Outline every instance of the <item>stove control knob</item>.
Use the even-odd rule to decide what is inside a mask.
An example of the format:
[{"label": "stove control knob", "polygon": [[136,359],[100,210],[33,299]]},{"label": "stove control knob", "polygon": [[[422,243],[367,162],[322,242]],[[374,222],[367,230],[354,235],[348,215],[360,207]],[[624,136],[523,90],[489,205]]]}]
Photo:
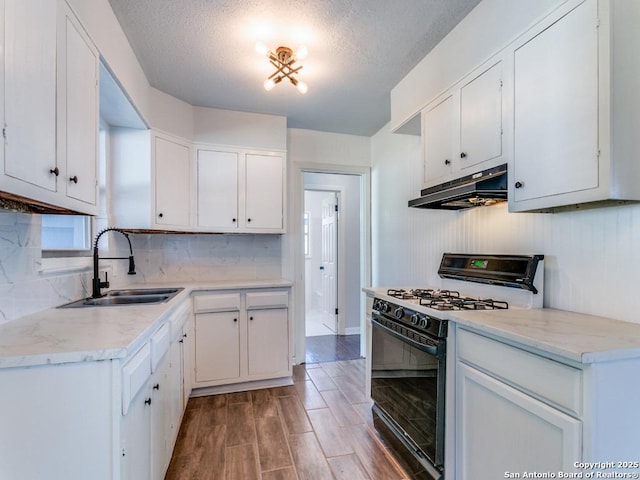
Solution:
[{"label": "stove control knob", "polygon": [[416,313],[415,313],[411,315],[410,320],[411,324],[413,325],[417,325],[419,321],[420,317],[420,315]]},{"label": "stove control knob", "polygon": [[380,312],[385,313],[389,312],[389,306],[386,302],[382,301],[380,301],[379,304],[379,311],[382,311]]},{"label": "stove control knob", "polygon": [[394,315],[397,317],[395,318],[401,319],[404,315],[404,310],[402,307],[399,307],[395,310]]},{"label": "stove control knob", "polygon": [[372,306],[373,310],[375,310],[379,311],[380,309],[380,305],[381,301],[377,299],[375,299]]},{"label": "stove control knob", "polygon": [[420,323],[419,324],[420,328],[426,329],[428,328],[430,324],[430,320],[426,317],[424,317],[420,319]]}]

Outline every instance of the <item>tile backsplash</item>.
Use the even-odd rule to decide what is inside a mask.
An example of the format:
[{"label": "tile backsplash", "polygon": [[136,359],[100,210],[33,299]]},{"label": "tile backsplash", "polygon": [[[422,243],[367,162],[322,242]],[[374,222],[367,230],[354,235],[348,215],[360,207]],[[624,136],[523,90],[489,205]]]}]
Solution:
[{"label": "tile backsplash", "polygon": [[[282,243],[280,235],[205,235],[133,234],[132,239],[137,273],[134,277],[126,275],[127,261],[101,261],[101,270],[108,269],[112,289],[133,283],[210,281],[225,280],[258,280],[282,277]],[[86,296],[91,292],[91,268],[79,270],[43,270],[41,250],[41,216],[0,210],[0,324],[5,322]],[[118,256],[128,254],[126,240],[119,235],[110,235],[105,245],[100,240],[101,256]]]}]

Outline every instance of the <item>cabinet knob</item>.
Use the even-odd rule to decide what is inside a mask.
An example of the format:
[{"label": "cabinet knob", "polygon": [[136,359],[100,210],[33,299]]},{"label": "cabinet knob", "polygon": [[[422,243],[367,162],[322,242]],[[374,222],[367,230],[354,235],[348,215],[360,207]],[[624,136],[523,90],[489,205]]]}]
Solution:
[{"label": "cabinet knob", "polygon": [[76,184],[78,183],[78,177],[76,176],[74,176],[69,178],[70,181]]},{"label": "cabinet knob", "polygon": [[249,316],[249,320],[251,320],[251,322],[254,318],[252,315],[250,318]]},{"label": "cabinet knob", "polygon": [[464,152],[461,152],[460,154],[460,158],[464,158],[468,155]]},{"label": "cabinet knob", "polygon": [[59,176],[59,171],[58,167],[54,167],[56,168],[50,169],[50,173],[54,174],[56,177]]},{"label": "cabinet knob", "polygon": [[444,164],[446,165],[450,165],[451,163],[451,161],[447,159],[445,159]]},{"label": "cabinet knob", "polygon": [[151,405],[151,398],[147,398],[144,403],[146,404],[144,405]]},{"label": "cabinet knob", "polygon": [[236,318],[234,318],[233,321],[236,322],[239,320]]},{"label": "cabinet knob", "polygon": [[234,224],[236,222],[236,218],[233,218],[232,221]]},{"label": "cabinet knob", "polygon": [[515,186],[516,189],[522,188],[524,186],[524,182],[517,181],[514,186]]},{"label": "cabinet knob", "polygon": [[248,218],[247,221],[250,222],[251,222],[251,218]]},{"label": "cabinet knob", "polygon": [[163,213],[159,213],[158,216],[159,218],[163,218]]},{"label": "cabinet knob", "polygon": [[187,334],[185,332],[183,335],[183,338],[187,338]]},{"label": "cabinet knob", "polygon": [[159,390],[159,384],[155,384],[153,387],[154,390]]}]

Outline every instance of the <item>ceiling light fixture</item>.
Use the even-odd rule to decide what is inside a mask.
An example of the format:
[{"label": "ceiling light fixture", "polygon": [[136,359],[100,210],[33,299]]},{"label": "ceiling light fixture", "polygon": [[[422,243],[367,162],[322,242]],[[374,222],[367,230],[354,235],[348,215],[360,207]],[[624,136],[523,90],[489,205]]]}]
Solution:
[{"label": "ceiling light fixture", "polygon": [[271,65],[275,67],[276,71],[267,78],[264,83],[265,90],[270,91],[279,83],[286,78],[295,86],[300,93],[305,94],[308,90],[307,84],[299,80],[296,77],[298,73],[303,67],[303,65],[295,66],[296,61],[305,57],[307,53],[306,47],[302,46],[294,53],[292,49],[288,47],[281,46],[276,49],[275,53],[269,50],[262,44],[256,44],[256,50],[259,54],[267,56]]}]

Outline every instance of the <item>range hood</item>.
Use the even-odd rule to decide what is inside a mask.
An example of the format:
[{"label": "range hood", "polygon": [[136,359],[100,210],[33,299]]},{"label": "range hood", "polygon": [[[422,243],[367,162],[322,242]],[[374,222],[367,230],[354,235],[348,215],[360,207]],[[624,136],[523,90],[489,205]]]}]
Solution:
[{"label": "range hood", "polygon": [[421,196],[408,202],[409,207],[428,209],[434,209],[457,210],[479,206],[490,205],[507,200],[507,164],[491,168],[422,190]]}]

